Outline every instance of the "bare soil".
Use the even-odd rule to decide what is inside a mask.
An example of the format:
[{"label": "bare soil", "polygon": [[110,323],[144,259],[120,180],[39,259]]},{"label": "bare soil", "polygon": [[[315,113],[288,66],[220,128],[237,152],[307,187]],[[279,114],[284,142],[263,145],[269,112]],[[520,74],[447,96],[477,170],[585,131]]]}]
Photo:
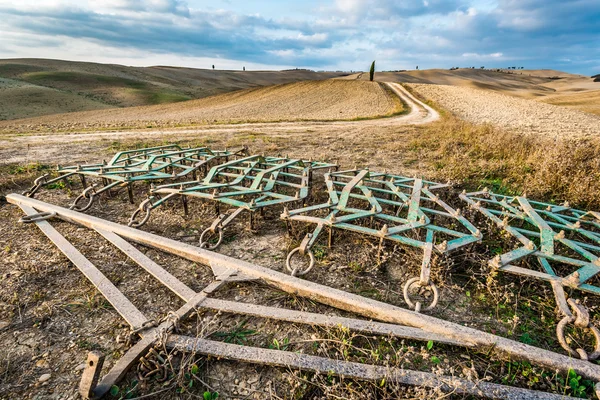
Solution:
[{"label": "bare soil", "polygon": [[[115,339],[128,333],[121,319],[85,279],[35,226],[16,223],[22,212],[12,205],[0,206],[0,218],[7,222],[0,227],[2,266],[0,347],[10,350],[0,353],[0,391],[6,398],[73,399],[87,352],[93,348],[107,355],[105,373],[128,348]],[[346,333],[306,326],[226,314],[202,312],[180,327],[182,333],[226,341],[233,332],[246,331],[240,340],[246,345],[272,347],[285,343],[286,350],[461,376],[476,380],[485,377],[501,383],[508,366],[511,384],[543,390],[562,391],[557,376],[534,367],[509,363],[464,349],[437,345],[430,349],[423,343],[379,337],[350,336]],[[325,378],[296,371],[197,357],[191,362],[199,366],[199,381],[178,395],[180,387],[173,382],[166,388],[154,380],[140,383],[134,368],[121,384],[121,394],[131,391],[136,396],[158,392],[154,398],[195,398],[207,390],[217,392],[225,399],[368,398],[463,398],[427,390]],[[549,330],[552,325],[553,307],[545,302],[530,304],[518,297],[523,290],[551,296],[549,288],[540,284],[522,283],[516,286],[509,280],[506,293],[493,308],[481,301],[490,295],[477,271],[483,261],[470,253],[449,263],[435,264],[433,280],[441,287],[441,303],[432,313],[438,317],[517,339],[523,332],[517,328],[518,320],[506,307],[523,303],[528,315],[544,320],[533,330]],[[381,265],[376,258],[377,241],[352,234],[340,233],[332,249],[320,242],[317,267],[306,279],[404,307],[400,288],[403,281],[418,274],[421,255],[413,249],[390,245],[386,246]],[[96,234],[68,223],[53,222],[54,226],[71,241],[150,318],[160,318],[181,305],[181,301]],[[251,232],[243,218],[228,229],[224,244],[218,252],[281,271],[286,253],[298,244],[306,231],[301,227],[290,237],[278,217],[281,209],[272,209],[258,220],[258,231]],[[340,155],[343,168],[358,160],[379,170],[389,167],[395,172],[411,176],[410,169],[398,166],[399,156],[385,145],[383,153],[376,150],[391,137],[402,138],[407,133],[387,130],[365,147],[371,163],[350,151],[361,143],[358,135],[338,147],[319,152],[320,142],[281,143],[282,151],[294,147],[295,154],[313,154],[321,160]],[[177,202],[155,210],[145,230],[188,243],[197,243],[199,233],[215,218],[212,204],[193,200],[190,204],[191,218],[184,218]],[[336,310],[256,283],[230,284],[216,295],[221,298],[336,315],[346,315]],[[198,290],[210,282],[211,269],[153,250],[139,247],[142,251],[192,288]],[[103,198],[89,213],[124,224],[137,205],[128,203],[126,194],[122,193],[113,199]],[[76,186],[71,190],[58,188],[43,191],[36,197],[55,204],[68,205],[81,188]],[[315,202],[325,199],[322,178],[316,175]],[[252,143],[256,152],[269,151],[271,145],[259,138]],[[142,183],[135,188],[135,200],[140,202],[148,188]],[[545,335],[539,345],[557,350],[558,344]],[[227,139],[214,139],[213,148],[222,148]],[[26,186],[13,183],[12,191],[22,190]],[[39,378],[50,373],[50,380],[41,382]],[[539,382],[528,378],[529,374],[539,377]],[[519,306],[519,315],[524,318],[523,309]]]},{"label": "bare soil", "polygon": [[545,137],[574,139],[595,138],[600,134],[600,117],[572,109],[525,99],[517,98],[499,93],[464,87],[440,85],[410,84],[409,86],[422,96],[433,101],[463,119],[478,124],[491,124],[499,128],[517,131],[522,134],[538,134]]},{"label": "bare soil", "polygon": [[34,115],[43,115],[67,112],[72,112],[103,109],[111,108],[111,106],[95,100],[81,97],[75,94],[61,91],[51,88],[43,87],[15,80],[0,77],[0,120],[6,120],[24,118],[30,117]]},{"label": "bare soil", "polygon": [[98,129],[132,127],[175,126],[185,126],[201,124],[281,121],[324,120],[350,120],[394,115],[402,111],[402,103],[385,85],[372,82],[325,80],[271,86],[263,88],[252,89],[191,101],[174,104],[144,107],[135,107],[48,116],[30,119],[0,122],[0,131],[19,131],[46,130],[50,127],[54,130]]},{"label": "bare soil", "polygon": [[[308,70],[266,71],[241,71],[220,70],[217,65],[217,70],[172,67],[166,66],[142,67],[43,59],[0,59],[0,120],[22,118],[95,109],[99,110],[111,107],[126,107],[168,103],[201,98],[243,89],[308,80],[329,79],[343,74],[334,72],[316,72]],[[4,89],[7,80],[13,83],[9,89]]]},{"label": "bare soil", "polygon": [[[592,77],[545,69],[539,70],[521,70],[466,68],[461,68],[453,70],[431,69],[427,70],[415,70],[399,72],[376,72],[375,81],[391,81],[407,83],[445,85],[485,90],[525,99],[531,99],[550,104],[554,104],[594,114],[600,114],[600,83]],[[368,79],[368,74],[354,74],[336,79]]]}]

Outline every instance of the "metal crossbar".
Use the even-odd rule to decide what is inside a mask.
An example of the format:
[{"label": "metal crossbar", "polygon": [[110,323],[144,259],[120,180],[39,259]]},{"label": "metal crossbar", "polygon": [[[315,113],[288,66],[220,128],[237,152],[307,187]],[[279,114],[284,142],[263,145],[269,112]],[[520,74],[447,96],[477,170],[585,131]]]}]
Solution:
[{"label": "metal crossbar", "polygon": [[[133,334],[142,336],[98,383],[103,359],[101,354],[90,353],[80,386],[80,392],[84,398],[98,398],[107,393],[127,372],[145,354],[162,345],[182,351],[247,362],[302,369],[324,374],[333,374],[358,379],[392,382],[435,388],[454,393],[469,394],[483,397],[507,399],[565,399],[563,395],[547,393],[495,384],[482,381],[475,383],[465,379],[400,368],[393,368],[331,359],[286,351],[256,348],[173,334],[178,322],[197,310],[205,308],[230,313],[237,313],[278,320],[332,327],[339,326],[372,334],[386,334],[420,340],[431,340],[454,345],[491,349],[567,373],[571,369],[582,376],[596,380],[600,379],[600,366],[578,360],[421,314],[296,278],[265,268],[162,237],[22,196],[11,194],[6,197],[10,203],[17,204],[43,232],[97,288],[131,326]],[[41,213],[53,213],[53,217],[92,228],[182,299],[186,304],[157,322],[149,320],[81,253],[51,226],[47,219],[33,218]],[[385,323],[324,315],[209,298],[211,294],[228,282],[237,279],[247,280],[259,279],[282,290],[365,316],[391,322]],[[149,258],[125,239],[156,248],[210,266],[216,279],[198,293],[194,291]],[[414,327],[399,325],[403,322]]]},{"label": "metal crossbar", "polygon": [[[212,167],[204,179],[163,185],[153,188],[150,198],[143,202],[131,217],[129,226],[139,227],[146,223],[152,210],[160,206],[173,197],[182,196],[185,211],[187,215],[187,197],[198,198],[215,202],[217,217],[209,228],[205,229],[200,236],[200,245],[210,249],[215,249],[221,244],[225,227],[232,223],[243,211],[248,211],[250,216],[250,227],[253,228],[253,213],[259,210],[263,212],[265,208],[300,201],[305,201],[308,197],[314,170],[338,168],[335,164],[278,157],[267,157],[255,155],[231,161]],[[221,214],[219,205],[225,205],[230,207],[225,213]],[[219,236],[213,244],[208,236]],[[144,216],[140,222],[135,219],[140,215]]]},{"label": "metal crossbar", "polygon": [[[214,151],[206,147],[190,148],[185,149],[176,144],[118,152],[108,163],[104,161],[100,164],[92,164],[57,167],[58,177],[50,179],[48,173],[36,179],[32,188],[23,194],[32,197],[42,188],[62,180],[67,185],[72,185],[68,179],[73,176],[79,176],[84,190],[75,200],[71,208],[81,212],[89,209],[99,195],[105,192],[110,196],[113,188],[119,189],[127,187],[130,201],[133,203],[132,183],[141,181],[172,180],[191,175],[196,178],[197,171],[201,168],[206,168],[207,163],[215,159],[226,158],[244,153],[245,149],[239,152]],[[102,179],[103,187],[97,189],[97,183],[88,186],[86,180],[89,177]],[[85,205],[80,203],[87,199]]]},{"label": "metal crossbar", "polygon": [[[379,238],[379,251],[387,240],[422,249],[424,253],[420,277],[410,279],[404,286],[404,296],[407,303],[413,309],[420,310],[421,303],[412,301],[409,293],[412,287],[425,288],[432,292],[433,299],[427,309],[431,309],[437,304],[438,294],[436,286],[430,282],[430,265],[433,252],[445,254],[464,246],[481,240],[481,233],[462,215],[440,199],[439,193],[446,185],[415,178],[409,178],[392,174],[372,172],[365,170],[351,170],[325,174],[325,180],[329,197],[328,202],[294,210],[284,210],[281,218],[287,221],[297,221],[311,223],[317,225],[312,233],[307,234],[300,246],[294,249],[287,255],[286,266],[293,275],[304,275],[314,266],[314,256],[311,249],[326,226],[329,230],[329,240],[331,246],[333,229],[341,229]],[[309,259],[308,268],[292,267],[292,259],[296,253],[302,256],[307,255]]]},{"label": "metal crossbar", "polygon": [[[563,287],[568,287],[594,294],[600,294],[599,280],[600,266],[600,213],[592,211],[584,211],[571,208],[568,203],[557,205],[530,200],[523,196],[511,196],[496,194],[486,189],[482,191],[469,193],[464,192],[459,196],[472,207],[480,212],[519,242],[520,246],[506,253],[495,256],[489,263],[493,269],[541,280],[551,283],[558,306],[564,317],[557,326],[557,335],[560,343],[571,355],[585,359],[597,359],[600,355],[600,331],[590,323],[588,312],[584,307],[571,299],[567,300]],[[582,349],[573,349],[567,342],[564,336],[565,325],[572,323],[579,327],[590,329],[595,338],[596,344],[594,351],[589,354]],[[528,263],[533,257],[538,263]]]}]

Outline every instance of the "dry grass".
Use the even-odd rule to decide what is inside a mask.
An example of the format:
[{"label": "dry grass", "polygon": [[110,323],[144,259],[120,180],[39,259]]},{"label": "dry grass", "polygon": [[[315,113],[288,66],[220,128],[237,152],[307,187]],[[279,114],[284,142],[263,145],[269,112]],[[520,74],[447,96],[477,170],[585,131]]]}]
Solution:
[{"label": "dry grass", "polygon": [[534,135],[525,135],[500,130],[489,125],[475,125],[447,115],[443,120],[426,127],[418,128],[417,132],[410,140],[394,143],[399,149],[417,153],[419,159],[425,160],[432,177],[457,181],[471,188],[487,186],[491,189],[505,193],[524,193],[537,199],[555,202],[567,201],[574,206],[600,209],[600,139],[574,140],[553,140]]},{"label": "dry grass", "polygon": [[600,115],[600,90],[593,91],[589,91],[582,93],[577,92],[573,93],[558,94],[542,98],[539,100],[549,104],[558,105],[578,109],[593,114]]}]

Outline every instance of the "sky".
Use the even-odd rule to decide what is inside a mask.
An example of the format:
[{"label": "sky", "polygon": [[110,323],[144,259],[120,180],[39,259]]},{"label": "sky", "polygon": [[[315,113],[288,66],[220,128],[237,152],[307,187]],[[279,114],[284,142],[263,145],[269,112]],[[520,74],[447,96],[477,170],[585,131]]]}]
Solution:
[{"label": "sky", "polygon": [[366,71],[374,59],[378,70],[385,70],[469,67],[505,68],[513,66],[531,69],[548,68],[589,75],[600,74],[600,0],[339,0],[321,1],[211,0],[0,0],[0,58],[47,58],[122,64],[136,66],[171,65],[201,68],[234,69],[272,69],[305,68],[320,70]]}]

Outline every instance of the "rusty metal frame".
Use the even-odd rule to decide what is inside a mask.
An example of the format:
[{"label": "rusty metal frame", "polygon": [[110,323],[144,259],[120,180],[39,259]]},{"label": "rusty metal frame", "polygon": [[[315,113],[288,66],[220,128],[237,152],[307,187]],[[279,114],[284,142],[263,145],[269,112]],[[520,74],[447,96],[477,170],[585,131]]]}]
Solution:
[{"label": "rusty metal frame", "polygon": [[[571,299],[567,299],[563,287],[568,287],[596,295],[600,294],[600,287],[590,282],[600,275],[600,212],[572,209],[568,203],[559,205],[535,201],[522,196],[512,196],[497,194],[485,189],[481,191],[469,193],[463,192],[460,198],[518,241],[520,245],[514,250],[495,256],[488,264],[495,270],[505,272],[549,282],[552,286],[557,305],[563,318],[557,326],[557,337],[562,347],[574,357],[593,360],[600,358],[600,330],[591,323],[588,311],[580,304]],[[595,348],[589,355],[583,348],[573,349],[566,339],[564,330],[567,323],[590,330],[595,339]],[[534,257],[538,263],[522,263]]]},{"label": "rusty metal frame", "polygon": [[[565,396],[482,382],[475,383],[464,379],[436,375],[431,373],[348,362],[276,350],[259,349],[197,338],[185,337],[172,334],[172,330],[177,321],[199,308],[206,308],[288,321],[329,326],[340,324],[350,329],[422,340],[431,340],[498,353],[513,359],[523,359],[544,367],[566,373],[571,369],[589,379],[600,381],[600,366],[425,315],[307,281],[240,260],[74,211],[16,194],[7,195],[8,202],[18,205],[42,231],[98,289],[138,334],[142,337],[115,365],[97,386],[83,382],[80,391],[85,396],[103,396],[149,348],[165,338],[167,347],[247,362],[260,363],[297,368],[323,373],[331,373],[359,379],[395,381],[399,383],[439,388],[443,390],[494,398],[517,399],[557,399]],[[157,324],[150,324],[144,315],[88,260],[51,226],[47,219],[34,218],[39,213],[53,213],[52,217],[87,227],[96,231],[186,302],[182,307]],[[248,305],[209,298],[210,294],[229,281],[260,279],[279,289],[386,323],[327,316],[264,306]],[[216,279],[200,292],[196,293],[133,246],[126,239],[210,266]],[[86,382],[93,382],[98,370],[98,356],[91,355],[94,362],[85,370]]]},{"label": "rusty metal frame", "polygon": [[[22,194],[32,197],[42,188],[61,181],[71,188],[70,177],[79,176],[84,191],[75,199],[70,208],[79,211],[85,211],[89,209],[100,194],[106,192],[110,198],[113,194],[112,189],[120,190],[127,187],[130,202],[133,203],[133,194],[132,187],[133,183],[142,181],[147,182],[173,180],[192,175],[195,179],[198,172],[201,168],[206,169],[208,163],[214,160],[235,156],[248,153],[246,147],[238,152],[220,151],[214,151],[206,147],[190,148],[183,148],[178,145],[172,144],[162,146],[117,152],[108,163],[79,165],[57,167],[58,176],[49,179],[50,174],[45,174],[35,180],[33,186]],[[98,182],[88,185],[87,178],[99,178],[104,185],[98,189]]]},{"label": "rusty metal frame", "polygon": [[[374,172],[365,169],[325,173],[328,197],[328,202],[294,210],[285,210],[281,217],[286,222],[295,221],[316,224],[314,231],[306,235],[301,245],[290,252],[286,261],[286,268],[294,275],[304,275],[316,264],[311,249],[325,228],[329,230],[329,246],[333,240],[333,230],[338,229],[354,232],[379,239],[379,252],[386,240],[418,248],[424,250],[420,276],[410,279],[405,283],[403,292],[405,300],[411,308],[420,311],[422,302],[411,300],[409,292],[414,287],[422,289],[427,287],[432,293],[431,303],[424,309],[429,310],[437,305],[438,295],[437,287],[430,281],[431,260],[434,253],[445,255],[462,247],[481,240],[482,236],[478,229],[456,210],[452,208],[440,198],[440,192],[449,185],[391,174]],[[309,257],[308,267],[292,267],[292,259],[296,254]]]},{"label": "rusty metal frame", "polygon": [[[197,198],[214,202],[217,217],[211,225],[203,231],[200,237],[201,246],[212,250],[217,248],[223,240],[223,230],[246,210],[250,215],[250,229],[254,228],[253,214],[258,211],[262,213],[268,208],[296,202],[306,201],[310,193],[313,171],[325,169],[338,169],[335,164],[282,157],[267,157],[259,155],[253,155],[217,165],[211,168],[204,179],[167,184],[152,188],[149,199],[143,202],[130,218],[129,226],[140,227],[148,221],[151,211],[174,197],[182,197],[185,215],[188,213],[187,198]],[[225,213],[221,213],[220,204],[230,207]],[[213,244],[208,238],[216,236]],[[137,220],[139,215],[143,216],[141,220]]]}]

